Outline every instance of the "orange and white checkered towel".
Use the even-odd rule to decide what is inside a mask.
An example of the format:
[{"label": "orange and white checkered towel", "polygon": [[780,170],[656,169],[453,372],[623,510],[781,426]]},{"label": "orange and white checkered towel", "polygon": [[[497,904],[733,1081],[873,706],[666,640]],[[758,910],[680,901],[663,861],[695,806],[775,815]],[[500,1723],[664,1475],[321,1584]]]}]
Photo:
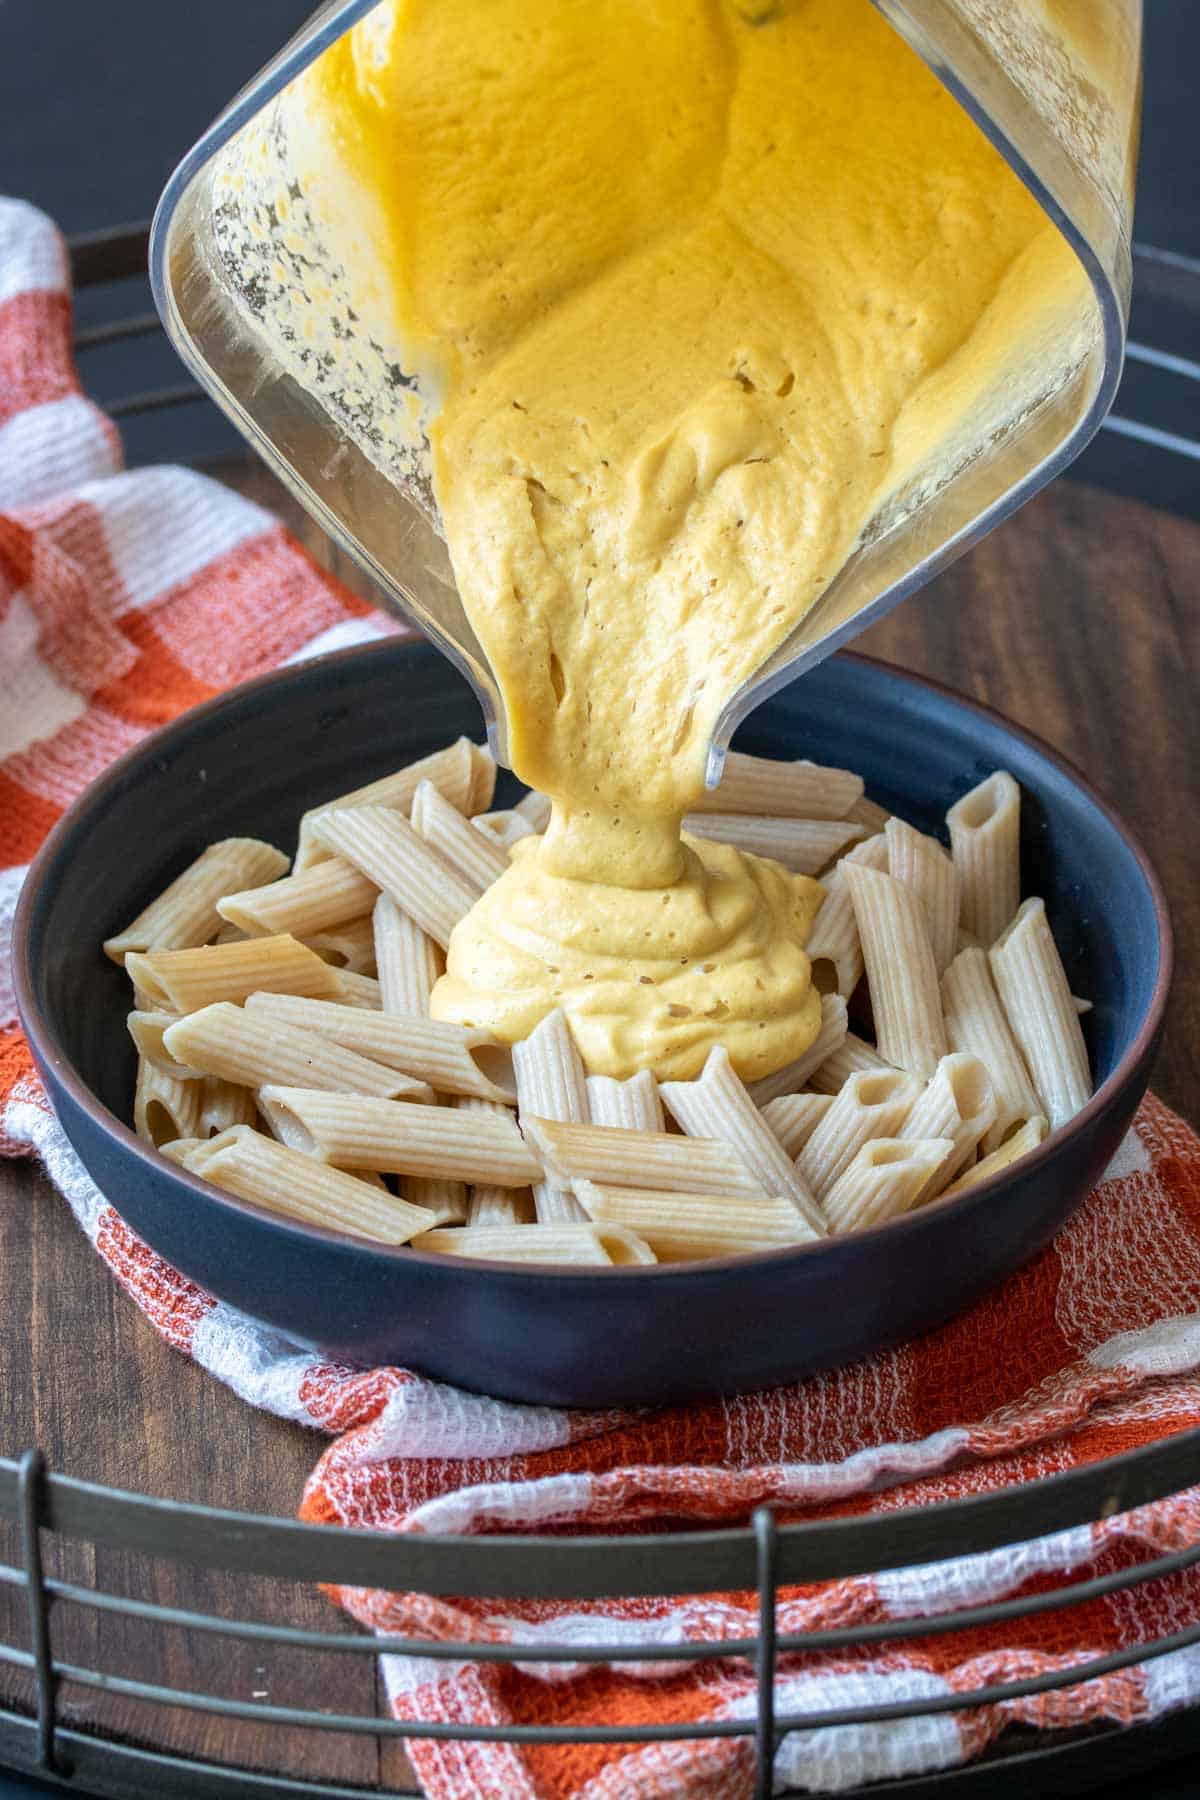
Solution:
[{"label": "orange and white checkered towel", "polygon": [[[1200,1143],[1180,1121],[1149,1099],[1103,1183],[1050,1248],[974,1309],[934,1334],[873,1361],[786,1388],[706,1405],[633,1414],[575,1414],[464,1395],[399,1368],[359,1370],[322,1363],[198,1289],[141,1243],[86,1177],[51,1114],[15,1022],[6,955],[0,960],[0,1149],[40,1156],[97,1249],[156,1330],[254,1404],[332,1435],[303,1497],[305,1518],[410,1532],[615,1532],[741,1521],[759,1501],[774,1500],[783,1519],[890,1510],[987,1491],[1067,1469],[1200,1425]],[[140,735],[225,685],[286,661],[382,633],[388,627],[329,579],[265,512],[179,467],[123,473],[114,430],[81,395],[72,365],[65,254],[53,226],[28,206],[0,200],[0,930],[9,922],[24,868],[44,834],[87,781]],[[753,1601],[745,1594],[580,1603],[453,1601],[345,1589],[341,1604],[371,1628],[528,1643],[522,1668],[387,1658],[390,1699],[399,1719],[606,1724],[751,1716],[754,1682],[744,1662],[686,1662],[689,1638],[754,1634]],[[1068,1666],[1200,1621],[1200,1568],[1058,1613],[849,1655],[784,1658],[776,1698],[781,1713],[941,1695]],[[1200,1698],[1200,1646],[1088,1683],[982,1710],[790,1735],[777,1753],[777,1783],[826,1792],[966,1761],[1016,1721],[1045,1728],[1151,1719]],[[1200,1489],[1119,1517],[968,1559],[781,1591],[781,1630],[916,1617],[1098,1575],[1200,1540]],[[715,1739],[697,1743],[543,1749],[409,1742],[425,1790],[445,1800],[652,1800],[698,1795],[729,1800],[750,1792],[752,1752],[744,1741]],[[580,1668],[537,1664],[539,1640],[680,1642],[678,1663]]]}]

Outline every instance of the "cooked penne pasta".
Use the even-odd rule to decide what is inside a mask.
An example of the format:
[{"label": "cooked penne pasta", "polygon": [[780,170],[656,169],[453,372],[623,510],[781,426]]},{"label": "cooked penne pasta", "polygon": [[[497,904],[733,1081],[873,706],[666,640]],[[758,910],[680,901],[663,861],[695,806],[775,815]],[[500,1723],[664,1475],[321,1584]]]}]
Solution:
[{"label": "cooked penne pasta", "polygon": [[586,1078],[588,1112],[592,1123],[642,1131],[663,1132],[666,1128],[662,1104],[655,1078],[649,1070],[643,1069],[627,1080],[618,1080],[605,1076],[593,1075]]},{"label": "cooked penne pasta", "polygon": [[469,749],[472,772],[471,784],[466,800],[460,809],[464,815],[470,816],[486,811],[490,806],[493,798],[497,773],[497,766],[495,760],[486,746],[470,742]]},{"label": "cooked penne pasta", "polygon": [[860,777],[850,771],[826,767],[805,760],[777,761],[730,751],[726,756],[722,778],[717,788],[708,790],[693,806],[696,812],[737,813],[808,819],[845,819],[854,803],[862,797],[864,785]]},{"label": "cooked penne pasta", "polygon": [[269,1025],[315,1033],[373,1062],[405,1073],[441,1092],[467,1095],[516,1104],[512,1052],[487,1033],[422,1017],[370,1011],[289,995],[261,994],[248,997],[245,1009],[249,1015]]},{"label": "cooked penne pasta", "polygon": [[407,816],[419,782],[428,778],[452,805],[464,812],[481,810],[471,803],[477,786],[482,793],[481,765],[476,761],[480,749],[462,736],[453,744],[365,786],[336,797],[308,811],[301,820],[298,846],[292,872],[301,872],[331,854],[313,831],[317,821],[326,813],[335,810],[346,811],[365,806],[384,807]]},{"label": "cooked penne pasta", "polygon": [[956,952],[960,904],[960,875],[952,859],[934,839],[919,832],[903,820],[893,817],[888,820],[885,834],[888,850],[888,873],[917,895],[925,909],[934,961],[939,977]]},{"label": "cooked penne pasta", "polygon": [[683,822],[684,831],[699,837],[729,844],[743,851],[778,862],[797,873],[815,875],[848,845],[866,836],[866,828],[851,821],[840,820],[763,817],[713,812],[688,815]]},{"label": "cooked penne pasta", "polygon": [[542,833],[549,823],[552,807],[549,797],[534,790],[529,790],[522,798],[515,803],[513,810],[529,821],[536,833]]},{"label": "cooked penne pasta", "polygon": [[337,1092],[414,1100],[432,1100],[432,1089],[424,1083],[341,1047],[324,1036],[226,1002],[209,1005],[174,1022],[164,1034],[164,1048],[186,1066],[249,1087],[286,1083]]},{"label": "cooked penne pasta", "polygon": [[364,914],[373,904],[378,890],[360,871],[341,858],[331,857],[299,874],[241,891],[227,891],[217,903],[219,916],[252,937],[287,932],[301,940]]},{"label": "cooked penne pasta", "polygon": [[864,1229],[911,1210],[934,1179],[941,1164],[953,1154],[953,1146],[949,1139],[919,1140],[876,1139],[864,1144],[824,1200],[825,1210],[834,1233],[844,1233]]},{"label": "cooked penne pasta", "polygon": [[1043,1115],[1036,1115],[1026,1121],[998,1147],[969,1168],[950,1185],[943,1190],[940,1197],[944,1200],[961,1193],[1004,1170],[1037,1147],[1047,1135],[1047,1122]]},{"label": "cooked penne pasta", "polygon": [[614,1265],[653,1264],[656,1259],[649,1247],[632,1233],[612,1225],[572,1224],[521,1226],[470,1226],[462,1230],[432,1230],[413,1242],[411,1248],[433,1254],[535,1264]]},{"label": "cooked penne pasta", "polygon": [[376,967],[372,921],[370,914],[307,937],[303,941],[327,962],[350,972],[374,977]]},{"label": "cooked penne pasta", "polygon": [[442,952],[429,935],[389,895],[380,893],[372,915],[376,961],[382,1008],[386,1012],[428,1017],[431,992],[444,967]]},{"label": "cooked penne pasta", "polygon": [[317,954],[287,934],[219,946],[127,954],[126,968],[134,982],[136,997],[149,1003],[139,1010],[172,1010],[184,1014],[217,1001],[239,1002],[254,991],[288,992],[317,997],[333,997],[338,990],[334,971]]},{"label": "cooked penne pasta", "polygon": [[472,817],[471,824],[475,829],[506,850],[522,838],[531,835],[536,835],[535,828],[527,817],[514,808],[478,814]]},{"label": "cooked penne pasta", "polygon": [[890,1071],[893,1066],[884,1060],[873,1047],[855,1034],[846,1032],[839,1045],[830,1056],[810,1077],[809,1086],[818,1093],[833,1096],[839,1093],[847,1080],[856,1073],[874,1073]]},{"label": "cooked penne pasta", "polygon": [[828,1194],[864,1145],[872,1140],[897,1137],[921,1092],[919,1080],[898,1070],[852,1073],[830,1105],[829,1109],[797,1156],[800,1174],[819,1198]]},{"label": "cooked penne pasta", "polygon": [[937,1169],[928,1187],[918,1196],[921,1202],[934,1197],[972,1158],[980,1141],[995,1122],[997,1109],[992,1082],[986,1068],[977,1056],[953,1052],[940,1060],[935,1074],[912,1108],[902,1128],[887,1134],[906,1139],[948,1139],[953,1145],[952,1153]]},{"label": "cooked penne pasta", "polygon": [[398,814],[377,806],[363,806],[352,810],[323,812],[312,826],[314,841],[351,861],[404,910],[445,949],[454,926],[470,910],[478,893],[413,830],[409,822]]},{"label": "cooked penne pasta", "polygon": [[135,1009],[128,1014],[126,1024],[140,1057],[155,1067],[162,1073],[180,1081],[203,1079],[202,1072],[183,1063],[166,1048],[163,1042],[164,1032],[177,1022],[180,1015],[173,1012]]},{"label": "cooked penne pasta", "polygon": [[[527,1114],[563,1122],[586,1123],[589,1119],[587,1088],[583,1065],[564,1013],[558,1008],[541,1021],[527,1039],[513,1046],[513,1062],[522,1126]],[[569,1192],[569,1183],[558,1183],[552,1179],[540,1179],[533,1187],[539,1224],[578,1222],[583,1215]]]},{"label": "cooked penne pasta", "polygon": [[989,952],[991,969],[1008,1022],[1021,1049],[1052,1129],[1064,1124],[1086,1105],[1093,1089],[1082,1031],[1064,969],[1046,917],[1044,900],[1033,898],[1026,900]]},{"label": "cooked penne pasta", "polygon": [[177,1138],[198,1137],[201,1133],[201,1104],[200,1085],[194,1081],[178,1079],[144,1057],[138,1056],[134,1103],[134,1124],[137,1135],[157,1148]]},{"label": "cooked penne pasta", "polygon": [[854,846],[822,879],[825,896],[805,946],[810,959],[814,986],[822,993],[838,993],[848,1000],[862,978],[864,966],[857,923],[842,866],[845,861],[886,869],[888,861],[886,838],[877,834]]},{"label": "cooked penne pasta", "polygon": [[847,1032],[847,1012],[845,1000],[837,995],[823,995],[821,1003],[822,1013],[819,1031],[811,1046],[802,1056],[773,1074],[749,1084],[748,1092],[755,1105],[761,1107],[777,1097],[797,1091],[811,1080],[816,1071],[826,1064],[844,1040]]},{"label": "cooked penne pasta", "polygon": [[219,1077],[209,1076],[200,1083],[200,1110],[198,1135],[203,1138],[216,1135],[238,1124],[256,1125],[260,1119],[253,1092],[246,1087],[225,1081]]},{"label": "cooked penne pasta", "polygon": [[381,985],[376,978],[343,969],[331,969],[335,984],[330,998],[339,1003],[369,1011],[380,1011],[382,1006]]},{"label": "cooked penne pasta", "polygon": [[181,1159],[187,1170],[239,1197],[296,1220],[382,1242],[401,1244],[429,1228],[431,1215],[358,1176],[311,1159],[243,1124],[190,1148]]},{"label": "cooked penne pasta", "polygon": [[994,985],[987,955],[980,947],[961,949],[942,978],[943,1011],[950,1048],[979,1057],[991,1078],[997,1108],[996,1119],[982,1140],[985,1154],[999,1147],[1017,1123],[1037,1116],[1043,1110]]},{"label": "cooked penne pasta", "polygon": [[665,1106],[690,1138],[720,1139],[732,1148],[757,1181],[763,1193],[788,1199],[802,1213],[811,1231],[820,1236],[826,1228],[805,1176],[789,1158],[736,1073],[724,1046],[715,1046],[710,1053],[699,1078],[691,1082],[668,1082],[660,1084],[660,1095]]},{"label": "cooked penne pasta", "polygon": [[648,1187],[682,1192],[763,1196],[765,1189],[730,1145],[718,1140],[625,1130],[621,1128],[559,1122],[530,1116],[521,1118],[526,1140],[541,1160],[550,1178],[563,1188],[573,1190],[580,1180],[598,1181],[617,1186]]},{"label": "cooked penne pasta", "polygon": [[103,948],[112,960],[123,964],[128,952],[163,951],[198,947],[207,943],[222,926],[217,904],[221,896],[238,887],[268,883],[285,872],[289,859],[273,846],[254,838],[231,838],[212,843],[125,928],[105,941]]},{"label": "cooked penne pasta", "polygon": [[961,876],[961,925],[987,947],[995,941],[1016,912],[1020,897],[1019,864],[1020,813],[1020,790],[1012,775],[998,770],[961,798],[947,813],[953,858]]},{"label": "cooked penne pasta", "polygon": [[867,797],[865,793],[850,806],[845,817],[866,826],[872,834],[882,833],[891,815],[886,808]]},{"label": "cooked penne pasta", "polygon": [[[435,1179],[405,1176],[401,1183],[403,1197],[411,1204],[421,1207],[431,1215],[431,1228],[445,1226],[462,1226],[468,1220],[468,1188],[463,1182],[441,1178]],[[371,1179],[382,1180],[377,1173]]]},{"label": "cooked penne pasta", "polygon": [[939,985],[924,908],[917,895],[887,874],[850,862],[842,863],[855,911],[870,990],[879,1052],[886,1061],[927,1079],[947,1050]]},{"label": "cooked penne pasta", "polygon": [[507,1110],[486,1113],[272,1084],[260,1089],[259,1105],[281,1141],[327,1163],[382,1172],[518,1188],[527,1187],[542,1177],[542,1167]]},{"label": "cooked penne pasta", "polygon": [[834,1096],[814,1093],[781,1095],[768,1102],[762,1109],[763,1119],[778,1138],[786,1154],[795,1160],[834,1102]]},{"label": "cooked penne pasta", "polygon": [[509,867],[508,855],[443,798],[431,782],[421,782],[413,799],[411,819],[414,830],[452,866],[478,897]]},{"label": "cooked penne pasta", "polygon": [[[485,1183],[474,1183],[468,1190],[466,1223],[470,1225],[498,1225],[536,1222],[536,1209],[532,1189],[505,1188]],[[458,1109],[469,1112],[500,1114],[510,1118],[506,1108],[498,1102],[461,1095],[454,1103]]]},{"label": "cooked penne pasta", "polygon": [[817,1242],[825,1235],[785,1198],[638,1189],[583,1181],[577,1190],[587,1213],[598,1225],[624,1227],[646,1242],[659,1261],[676,1261],[744,1254]]}]

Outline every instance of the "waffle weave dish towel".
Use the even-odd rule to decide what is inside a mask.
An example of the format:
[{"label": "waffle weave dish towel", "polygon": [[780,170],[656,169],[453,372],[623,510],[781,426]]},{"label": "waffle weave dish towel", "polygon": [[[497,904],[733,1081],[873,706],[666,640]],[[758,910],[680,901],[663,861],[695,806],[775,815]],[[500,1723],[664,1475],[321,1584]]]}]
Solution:
[{"label": "waffle weave dish towel", "polygon": [[[686,1409],[595,1416],[519,1406],[457,1392],[397,1368],[359,1370],[322,1364],[198,1289],[140,1242],[78,1164],[49,1109],[15,1020],[6,949],[0,960],[0,1148],[41,1158],[91,1241],[156,1331],[252,1403],[330,1435],[302,1498],[304,1518],[397,1532],[622,1531],[741,1522],[759,1501],[776,1501],[781,1520],[886,1511],[985,1492],[1082,1465],[1200,1425],[1200,1143],[1178,1119],[1149,1099],[1105,1180],[1052,1246],[964,1317],[893,1354],[792,1387]],[[188,705],[277,664],[379,635],[389,628],[329,579],[265,512],[180,467],[122,472],[114,429],[80,393],[71,358],[66,256],[54,226],[27,205],[0,201],[0,930],[8,926],[25,867],[52,823],[113,756]],[[363,1624],[395,1632],[519,1641],[531,1649],[521,1668],[388,1658],[390,1700],[399,1719],[608,1725],[752,1716],[755,1682],[744,1662],[686,1662],[688,1638],[754,1635],[754,1599],[745,1594],[597,1603],[454,1602],[352,1589],[337,1598]],[[1200,1568],[1032,1619],[845,1654],[784,1658],[776,1704],[780,1713],[936,1697],[1065,1667],[1200,1622]],[[780,1630],[919,1618],[950,1608],[1051,1589],[1200,1541],[1200,1489],[1097,1524],[961,1560],[781,1591]],[[990,1708],[790,1735],[777,1751],[777,1784],[827,1792],[975,1758],[1013,1722],[1051,1729],[1095,1721],[1141,1722],[1200,1699],[1200,1646],[1104,1678]],[[410,1756],[429,1795],[517,1800],[735,1800],[751,1791],[753,1751],[744,1740],[535,1749],[410,1741]],[[681,1642],[679,1662],[586,1669],[537,1664],[539,1640]]]}]

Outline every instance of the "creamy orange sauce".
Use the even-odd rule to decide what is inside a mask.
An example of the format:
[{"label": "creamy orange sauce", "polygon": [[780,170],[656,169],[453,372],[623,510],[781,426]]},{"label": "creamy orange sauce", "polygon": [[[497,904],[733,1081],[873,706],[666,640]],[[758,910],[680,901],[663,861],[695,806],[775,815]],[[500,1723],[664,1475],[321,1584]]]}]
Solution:
[{"label": "creamy orange sauce", "polygon": [[378,247],[407,364],[440,399],[432,434],[436,491],[459,590],[504,695],[514,770],[554,798],[553,820],[455,932],[433,1013],[519,1038],[556,1004],[565,1007],[589,1068],[690,1076],[719,1042],[748,1079],[794,1059],[814,1037],[820,1013],[802,948],[822,893],[818,884],[718,845],[680,838],[680,820],[703,785],[707,749],[720,709],[827,587],[884,497],[925,463],[1002,373],[1014,330],[1082,277],[1069,251],[996,152],[867,0],[708,0],[395,0],[370,16],[310,71],[311,92],[384,224]]}]

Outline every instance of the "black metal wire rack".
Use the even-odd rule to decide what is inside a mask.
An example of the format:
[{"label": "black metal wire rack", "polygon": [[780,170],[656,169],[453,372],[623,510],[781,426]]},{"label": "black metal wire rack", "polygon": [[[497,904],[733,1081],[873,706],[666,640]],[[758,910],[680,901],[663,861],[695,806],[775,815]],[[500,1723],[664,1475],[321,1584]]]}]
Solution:
[{"label": "black metal wire rack", "polygon": [[[844,1651],[963,1631],[1074,1607],[1171,1576],[1200,1562],[1200,1545],[1065,1587],[936,1616],[794,1634],[777,1631],[778,1588],[906,1567],[992,1550],[1111,1516],[1200,1483],[1200,1430],[1097,1465],[986,1497],[869,1517],[781,1526],[764,1506],[745,1528],[669,1535],[580,1538],[390,1536],[246,1515],[115,1491],[47,1472],[36,1449],[0,1464],[0,1518],[16,1529],[20,1560],[0,1566],[0,1585],[22,1596],[28,1623],[22,1641],[0,1641],[0,1662],[26,1672],[32,1682],[32,1709],[0,1708],[0,1761],[85,1793],[136,1796],[297,1795],[332,1800],[369,1800],[380,1788],[263,1775],[249,1769],[160,1752],[81,1728],[62,1708],[63,1690],[88,1689],[273,1728],[405,1739],[444,1738],[544,1744],[734,1738],[754,1740],[757,1794],[771,1794],[775,1752],[784,1735],[972,1709],[1078,1684],[1200,1643],[1200,1624],[1059,1670],[962,1693],[796,1714],[776,1711],[778,1659],[799,1652]],[[750,1718],[596,1727],[412,1724],[377,1715],[308,1710],[169,1685],[67,1660],[56,1647],[59,1620],[76,1611],[137,1618],[151,1633],[175,1629],[309,1652],[509,1663],[528,1661],[530,1646],[418,1640],[291,1628],[249,1618],[176,1609],[47,1574],[42,1550],[47,1536],[239,1574],[439,1595],[587,1599],[747,1590],[758,1596],[757,1631],[747,1639],[688,1642],[687,1659],[740,1659],[756,1673],[756,1709]],[[1189,1711],[1158,1727],[1087,1732],[928,1778],[887,1782],[872,1791],[889,1795],[1010,1792],[1019,1779],[1039,1793],[1088,1786],[1200,1744],[1200,1717]],[[138,226],[75,240],[71,247],[77,287],[127,286],[145,271],[146,229]],[[158,338],[158,316],[136,302],[80,325],[75,344],[85,364],[93,351]],[[1196,317],[1200,266],[1149,250],[1138,254],[1142,280],[1163,305]],[[679,1661],[678,1645],[572,1643],[537,1645],[539,1664]],[[112,416],[130,422],[204,400],[196,385],[173,380],[100,396]],[[1200,461],[1200,443],[1144,413],[1122,411],[1115,432],[1188,462]],[[1139,343],[1141,364],[1194,385],[1200,363]]]}]

